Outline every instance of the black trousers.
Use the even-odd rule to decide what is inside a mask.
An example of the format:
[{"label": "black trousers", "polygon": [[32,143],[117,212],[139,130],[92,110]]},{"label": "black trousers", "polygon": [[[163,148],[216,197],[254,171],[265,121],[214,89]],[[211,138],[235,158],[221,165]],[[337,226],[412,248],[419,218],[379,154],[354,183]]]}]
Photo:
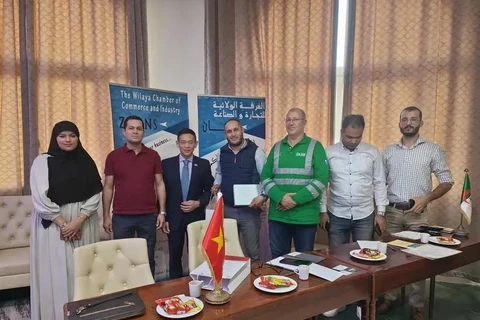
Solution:
[{"label": "black trousers", "polygon": [[155,265],[154,254],[156,242],[156,222],[158,214],[156,213],[151,213],[149,214],[135,214],[131,215],[121,214],[113,214],[112,221],[112,226],[114,239],[134,238],[136,233],[137,237],[146,239],[149,263],[152,274],[154,278]]},{"label": "black trousers", "polygon": [[174,230],[170,230],[170,233],[168,235],[169,259],[169,275],[170,279],[173,279],[183,277],[183,267],[182,262],[183,250],[185,242],[185,238],[187,229],[187,225],[183,225],[183,222],[178,229]]}]

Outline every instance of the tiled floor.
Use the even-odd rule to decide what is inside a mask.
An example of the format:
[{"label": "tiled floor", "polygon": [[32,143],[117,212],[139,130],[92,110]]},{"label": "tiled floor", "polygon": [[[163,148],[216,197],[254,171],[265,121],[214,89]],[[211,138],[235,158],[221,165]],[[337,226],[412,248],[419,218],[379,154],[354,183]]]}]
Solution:
[{"label": "tiled floor", "polygon": [[[471,285],[460,283],[437,282],[435,293],[434,320],[480,320],[480,285]],[[407,302],[405,305],[398,304],[387,314],[377,316],[377,320],[406,320],[410,319],[410,309]],[[332,318],[319,317],[319,319],[346,320],[356,320],[356,307],[351,305],[343,312],[338,314]],[[428,319],[428,315],[424,313],[424,320]],[[427,312],[426,307],[424,312]]]}]

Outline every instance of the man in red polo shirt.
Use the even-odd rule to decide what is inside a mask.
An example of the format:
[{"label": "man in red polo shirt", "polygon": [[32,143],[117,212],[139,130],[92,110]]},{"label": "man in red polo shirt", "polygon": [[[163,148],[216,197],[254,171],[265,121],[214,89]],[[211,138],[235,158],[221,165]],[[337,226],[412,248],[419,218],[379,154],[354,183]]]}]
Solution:
[{"label": "man in red polo shirt", "polygon": [[[142,119],[133,115],[125,119],[123,132],[126,142],[124,146],[113,151],[106,157],[105,172],[105,183],[103,193],[103,226],[106,232],[110,234],[113,232],[114,239],[134,238],[136,233],[138,237],[146,239],[150,266],[153,276],[155,267],[154,252],[156,241],[156,229],[162,228],[165,222],[165,209],[166,193],[162,173],[161,158],[157,152],[145,146],[142,142],[144,134],[144,124]],[[112,199],[113,197],[113,218],[109,216]],[[159,199],[160,207],[160,214],[158,214],[157,199]],[[115,189],[115,198],[113,196]]]}]

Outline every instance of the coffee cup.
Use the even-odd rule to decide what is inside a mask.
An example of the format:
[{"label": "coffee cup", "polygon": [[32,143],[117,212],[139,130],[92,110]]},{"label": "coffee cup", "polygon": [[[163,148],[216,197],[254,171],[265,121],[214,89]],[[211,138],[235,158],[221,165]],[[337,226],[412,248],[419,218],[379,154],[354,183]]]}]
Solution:
[{"label": "coffee cup", "polygon": [[307,265],[299,265],[294,271],[299,277],[300,280],[308,280],[309,276],[309,266]]},{"label": "coffee cup", "polygon": [[201,293],[201,290],[203,285],[203,281],[197,280],[193,280],[189,282],[189,293],[191,297],[196,297],[196,298],[200,297]]},{"label": "coffee cup", "polygon": [[421,237],[420,239],[422,243],[427,243],[429,242],[430,234],[426,233],[421,233],[420,237]]},{"label": "coffee cup", "polygon": [[383,242],[379,242],[378,245],[377,250],[384,254],[388,253],[387,252],[387,243]]}]

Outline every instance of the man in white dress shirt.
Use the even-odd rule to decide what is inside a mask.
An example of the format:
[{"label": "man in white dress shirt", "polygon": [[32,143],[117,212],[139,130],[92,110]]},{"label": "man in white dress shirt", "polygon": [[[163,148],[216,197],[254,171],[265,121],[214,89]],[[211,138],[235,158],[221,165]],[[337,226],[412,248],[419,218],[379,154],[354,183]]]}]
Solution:
[{"label": "man in white dress shirt", "polygon": [[374,227],[376,223],[382,232],[386,229],[386,222],[384,216],[385,208],[388,204],[385,179],[381,154],[377,148],[369,144],[361,142],[365,123],[362,115],[347,115],[342,122],[341,142],[327,148],[326,150],[330,168],[328,213],[327,209],[326,196],[321,199],[321,210],[322,214],[321,227],[328,232],[329,246],[333,248],[350,242],[350,236],[354,241],[361,240],[369,240],[373,238]]},{"label": "man in white dress shirt", "polygon": [[[329,247],[333,248],[349,242],[352,236],[353,241],[362,240],[369,240],[373,239],[374,225],[377,224],[382,232],[386,229],[386,222],[384,216],[385,208],[388,204],[385,179],[381,154],[377,148],[361,141],[365,125],[363,115],[348,115],[342,120],[341,141],[326,149],[327,157],[330,165],[329,178],[329,190],[328,213],[327,209],[327,197],[322,194],[321,205],[321,228],[328,231]],[[344,307],[323,313],[327,317],[333,317],[340,311],[344,311]]]}]

